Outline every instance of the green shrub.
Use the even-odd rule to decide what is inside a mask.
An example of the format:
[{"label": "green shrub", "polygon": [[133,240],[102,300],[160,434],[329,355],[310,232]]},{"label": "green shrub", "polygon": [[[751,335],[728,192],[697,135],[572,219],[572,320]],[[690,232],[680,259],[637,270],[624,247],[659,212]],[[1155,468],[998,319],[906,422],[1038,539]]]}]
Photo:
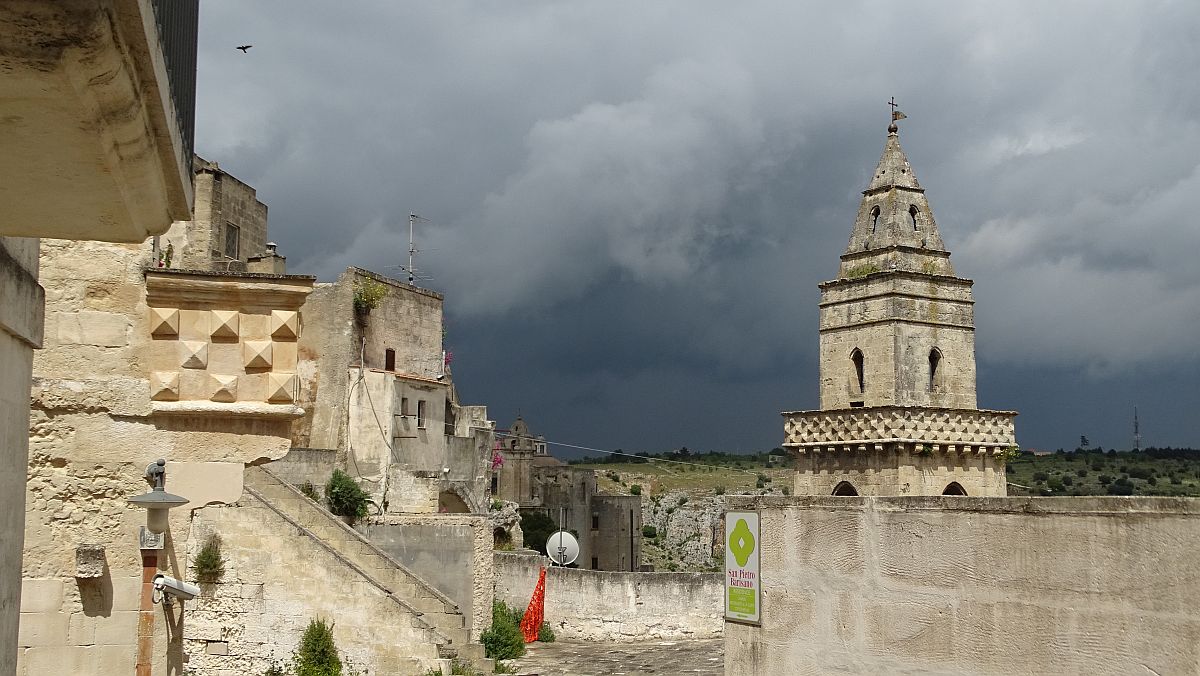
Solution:
[{"label": "green shrub", "polygon": [[276,663],[272,663],[270,667],[264,672],[262,676],[287,676],[285,670]]},{"label": "green shrub", "polygon": [[512,659],[522,656],[525,651],[524,638],[518,626],[520,619],[519,615],[513,610],[508,608],[503,602],[493,602],[492,625],[481,633],[480,642],[484,647],[486,656],[495,660]]},{"label": "green shrub", "polygon": [[225,562],[221,552],[221,538],[215,533],[210,535],[195,558],[194,565],[198,582],[215,583],[220,581],[224,573],[224,566]]},{"label": "green shrub", "polygon": [[686,496],[681,496],[678,500],[677,505],[681,506],[687,503],[689,499],[688,496],[684,495]]},{"label": "green shrub", "polygon": [[298,486],[299,490],[307,497],[315,502],[320,503],[320,495],[313,483],[306,481]]},{"label": "green shrub", "polygon": [[332,513],[354,520],[367,516],[369,499],[368,494],[360,488],[352,478],[341,470],[335,470],[326,485],[324,491],[326,502]]},{"label": "green shrub", "polygon": [[714,490],[715,495],[720,496],[725,494],[726,490],[725,486],[721,485],[717,485]]},{"label": "green shrub", "polygon": [[538,642],[550,643],[556,641],[556,636],[548,622],[543,622],[539,630]]},{"label": "green shrub", "polygon": [[653,538],[657,537],[657,531],[655,526],[651,525],[644,525],[642,529],[642,533],[643,537],[648,538]]},{"label": "green shrub", "polygon": [[765,487],[765,483],[760,479],[759,478],[756,482],[756,488],[760,488],[760,489]]},{"label": "green shrub", "polygon": [[632,484],[630,487],[630,494],[636,496],[640,496],[642,492],[642,487],[638,484]]},{"label": "green shrub", "polygon": [[792,495],[791,494],[792,490],[790,486],[784,486],[782,489],[783,495],[788,496]]},{"label": "green shrub", "polygon": [[296,676],[341,676],[343,667],[332,634],[333,625],[319,618],[311,620],[303,634],[299,645],[293,657],[293,666]]},{"label": "green shrub", "polygon": [[494,673],[501,674],[517,674],[518,672],[517,668],[513,666],[505,664],[499,661],[496,661],[494,667]]},{"label": "green shrub", "polygon": [[541,511],[523,511],[520,517],[525,546],[536,550],[545,555],[545,544],[550,535],[558,530],[558,526],[550,516]]},{"label": "green shrub", "polygon": [[353,302],[355,310],[362,312],[368,312],[377,307],[379,303],[388,293],[388,289],[385,284],[370,278],[362,278],[354,281],[354,291]]},{"label": "green shrub", "polygon": [[1106,474],[1101,474],[1098,478],[1098,482],[1102,485],[1106,485],[1110,484],[1113,480],[1113,476]]}]

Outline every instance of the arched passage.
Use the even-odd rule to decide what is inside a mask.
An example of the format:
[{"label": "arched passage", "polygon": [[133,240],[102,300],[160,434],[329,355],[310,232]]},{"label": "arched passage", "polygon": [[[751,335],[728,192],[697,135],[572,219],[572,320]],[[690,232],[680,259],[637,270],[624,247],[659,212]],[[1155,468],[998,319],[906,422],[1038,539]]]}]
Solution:
[{"label": "arched passage", "polygon": [[967,493],[963,487],[957,482],[950,482],[943,491],[941,495],[966,496]]},{"label": "arched passage", "polygon": [[855,487],[849,481],[842,481],[836,485],[832,493],[835,496],[858,496],[859,494]]},{"label": "arched passage", "polygon": [[469,513],[470,509],[460,496],[451,491],[442,491],[439,495],[439,513]]}]

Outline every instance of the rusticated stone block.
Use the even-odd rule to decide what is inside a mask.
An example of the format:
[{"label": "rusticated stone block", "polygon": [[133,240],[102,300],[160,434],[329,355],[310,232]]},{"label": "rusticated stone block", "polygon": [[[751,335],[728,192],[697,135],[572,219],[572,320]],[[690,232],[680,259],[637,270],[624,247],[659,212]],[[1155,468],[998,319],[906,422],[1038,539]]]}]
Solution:
[{"label": "rusticated stone block", "polygon": [[175,401],[179,399],[180,389],[180,377],[178,372],[155,372],[151,374],[150,383],[150,389],[151,399],[157,401]]},{"label": "rusticated stone block", "polygon": [[272,345],[271,341],[246,341],[243,345],[244,364],[246,368],[270,368],[272,365]]},{"label": "rusticated stone block", "polygon": [[214,338],[231,338],[235,339],[239,337],[239,321],[240,315],[238,311],[234,310],[212,310],[210,318],[210,335]]},{"label": "rusticated stone block", "polygon": [[168,338],[178,336],[180,316],[180,311],[175,308],[157,308],[151,307],[149,310],[150,327],[151,335],[158,338]]},{"label": "rusticated stone block", "polygon": [[237,401],[237,392],[238,376],[234,375],[214,375],[210,376],[211,393],[210,398],[212,401],[229,403]]}]

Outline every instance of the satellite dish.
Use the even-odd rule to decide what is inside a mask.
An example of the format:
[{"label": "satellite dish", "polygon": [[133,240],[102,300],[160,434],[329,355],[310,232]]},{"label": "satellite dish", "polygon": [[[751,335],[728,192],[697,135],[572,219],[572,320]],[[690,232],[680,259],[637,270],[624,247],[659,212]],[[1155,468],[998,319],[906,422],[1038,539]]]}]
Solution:
[{"label": "satellite dish", "polygon": [[548,555],[555,564],[565,566],[575,562],[579,554],[579,544],[575,537],[567,531],[559,530],[548,537],[546,544],[546,550]]}]

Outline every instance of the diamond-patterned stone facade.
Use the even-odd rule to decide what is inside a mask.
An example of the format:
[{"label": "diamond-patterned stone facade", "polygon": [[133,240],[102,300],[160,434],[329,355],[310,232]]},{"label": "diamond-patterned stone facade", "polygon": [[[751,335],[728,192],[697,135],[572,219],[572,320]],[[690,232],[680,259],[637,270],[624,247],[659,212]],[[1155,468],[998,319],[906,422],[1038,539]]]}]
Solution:
[{"label": "diamond-patterned stone facade", "polygon": [[234,375],[210,375],[210,382],[211,393],[210,397],[211,401],[231,403],[237,401],[238,376]]},{"label": "diamond-patterned stone facade", "polygon": [[152,372],[150,379],[150,389],[151,399],[157,401],[175,401],[179,399],[180,387],[180,378],[178,372]]},{"label": "diamond-patterned stone facade", "polygon": [[179,331],[180,311],[174,308],[157,308],[151,307],[149,310],[149,318],[151,335],[157,338],[167,338],[176,337]]},{"label": "diamond-patterned stone facade", "polygon": [[293,403],[295,399],[295,393],[297,380],[295,374],[287,373],[270,373],[268,376],[268,401],[272,403]]},{"label": "diamond-patterned stone facade", "polygon": [[898,441],[956,446],[1015,446],[1014,412],[967,409],[941,409],[921,407],[871,407],[871,408],[792,412],[785,414],[785,445],[791,447],[829,446],[835,447]]},{"label": "diamond-patterned stone facade", "polygon": [[270,368],[272,365],[272,341],[245,341],[243,345],[244,364],[247,369],[256,368]]},{"label": "diamond-patterned stone facade", "polygon": [[209,345],[207,341],[180,341],[179,346],[181,354],[181,365],[184,368],[195,369],[206,369],[208,362],[208,349]]},{"label": "diamond-patterned stone facade", "polygon": [[270,326],[271,328],[271,337],[276,340],[285,341],[293,341],[298,339],[300,335],[300,316],[298,311],[273,310],[271,314]]},{"label": "diamond-patterned stone facade", "polygon": [[239,323],[240,313],[235,310],[231,311],[227,310],[212,310],[210,320],[210,335],[214,338],[235,339],[239,337]]}]

